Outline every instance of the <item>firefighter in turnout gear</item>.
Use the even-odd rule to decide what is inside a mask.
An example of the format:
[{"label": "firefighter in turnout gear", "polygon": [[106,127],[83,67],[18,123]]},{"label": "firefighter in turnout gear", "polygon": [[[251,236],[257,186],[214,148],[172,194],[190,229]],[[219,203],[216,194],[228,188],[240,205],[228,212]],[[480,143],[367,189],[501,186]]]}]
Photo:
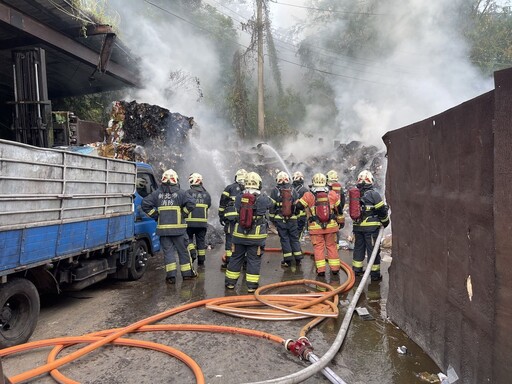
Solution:
[{"label": "firefighter in turnout gear", "polygon": [[188,249],[193,261],[197,258],[198,262],[198,266],[204,265],[206,253],[206,236],[208,225],[208,210],[211,205],[211,197],[209,193],[203,185],[203,178],[201,174],[197,173],[192,173],[189,177],[190,188],[187,192],[192,196],[196,204],[194,210],[190,212],[186,220],[187,224],[187,232],[189,240]]},{"label": "firefighter in turnout gear", "polygon": [[189,213],[193,211],[195,207],[195,203],[192,197],[185,191],[180,189],[178,175],[174,170],[170,169],[163,173],[159,188],[144,198],[142,202],[142,210],[157,221],[157,225],[156,234],[160,236],[160,242],[163,250],[166,274],[166,282],[173,285],[176,281],[177,267],[175,252],[177,252],[179,260],[181,275],[184,280],[197,277],[197,273],[193,270],[191,258],[187,250],[187,245],[188,237],[186,232],[187,228],[186,219]]},{"label": "firefighter in turnout gear", "polygon": [[[293,175],[293,181],[292,185],[297,193],[299,200],[304,194],[304,193],[308,191],[307,187],[304,186],[304,176],[301,171],[296,171]],[[303,235],[304,230],[306,229],[307,221],[306,212],[302,209],[298,211],[297,218],[297,224],[299,236],[299,241]],[[301,206],[300,204],[297,206]]]},{"label": "firefighter in turnout gear", "polygon": [[227,266],[232,253],[232,239],[234,227],[237,220],[238,216],[234,203],[237,196],[240,195],[244,188],[244,184],[247,173],[246,169],[239,169],[235,174],[235,182],[226,186],[220,198],[218,213],[220,223],[224,227],[225,239],[225,253],[221,267],[224,270]]},{"label": "firefighter in turnout gear", "polygon": [[327,254],[327,261],[332,274],[337,275],[341,267],[341,263],[336,244],[336,234],[338,231],[338,224],[335,217],[343,214],[340,198],[337,193],[329,189],[326,184],[326,177],[323,173],[318,173],[313,176],[310,191],[306,192],[299,201],[304,207],[307,213],[309,230],[311,242],[314,248],[314,254],[316,270],[318,276],[324,276],[326,269],[326,252]]},{"label": "firefighter in turnout gear", "polygon": [[379,247],[370,275],[372,281],[378,281],[382,279],[380,271],[380,244],[375,244],[381,226],[387,227],[390,221],[388,213],[388,208],[381,196],[374,188],[374,179],[372,173],[367,170],[363,170],[358,176],[357,183],[357,187],[360,191],[361,217],[359,220],[353,222],[353,229],[355,240],[353,255],[352,267],[356,275],[358,276],[363,274],[363,265],[366,254],[369,259],[375,246]]},{"label": "firefighter in turnout gear", "polygon": [[261,193],[262,181],[261,177],[255,172],[249,172],[245,180],[245,188],[242,195],[236,197],[235,205],[241,219],[234,225],[233,240],[234,250],[228,264],[225,275],[225,285],[227,289],[234,289],[240,276],[243,263],[246,262],[245,273],[246,284],[249,293],[254,292],[259,287],[261,260],[264,249],[268,227],[267,216],[272,204],[271,199],[263,193]]},{"label": "firefighter in turnout gear", "polygon": [[274,224],[277,230],[280,240],[283,256],[281,264],[284,267],[292,266],[294,259],[296,266],[300,266],[303,256],[299,240],[299,234],[297,222],[296,203],[299,197],[295,189],[292,187],[288,173],[282,171],[277,174],[276,179],[277,186],[272,191],[270,197],[272,201],[273,205],[270,211],[270,219]]},{"label": "firefighter in turnout gear", "polygon": [[[338,174],[335,170],[331,170],[326,173],[327,181],[327,185],[329,189],[335,191],[339,195],[342,209],[345,205],[345,195],[340,182],[339,184]],[[338,223],[339,229],[343,229],[345,222],[344,215],[338,215]],[[338,231],[336,235],[336,239],[337,249],[339,249],[340,232]]]}]

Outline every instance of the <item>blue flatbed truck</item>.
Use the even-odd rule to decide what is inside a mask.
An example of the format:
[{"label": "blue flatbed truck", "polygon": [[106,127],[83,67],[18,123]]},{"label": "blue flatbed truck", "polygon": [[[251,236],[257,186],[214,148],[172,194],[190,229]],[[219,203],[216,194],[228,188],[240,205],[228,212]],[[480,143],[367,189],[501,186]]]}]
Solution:
[{"label": "blue flatbed truck", "polygon": [[69,150],[40,148],[0,139],[0,349],[22,343],[29,339],[36,327],[40,308],[40,295],[47,293],[59,293],[63,291],[76,291],[109,277],[130,280],[136,280],[142,277],[147,267],[147,257],[160,250],[155,221],[143,213],[140,206],[143,197],[158,188],[151,165],[89,155]]}]

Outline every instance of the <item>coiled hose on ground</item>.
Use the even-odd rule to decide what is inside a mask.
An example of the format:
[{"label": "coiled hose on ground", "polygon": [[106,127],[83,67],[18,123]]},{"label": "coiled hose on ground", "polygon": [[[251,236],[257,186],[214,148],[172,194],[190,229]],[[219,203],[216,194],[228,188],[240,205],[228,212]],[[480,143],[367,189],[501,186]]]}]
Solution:
[{"label": "coiled hose on ground", "polygon": [[[280,343],[293,353],[300,350],[310,356],[304,356],[313,364],[305,369],[288,376],[258,383],[298,383],[323,370],[341,346],[353,312],[368,276],[376,255],[376,247],[368,264],[367,270],[345,316],[342,326],[335,341],[327,353],[320,359],[308,351],[305,335],[315,326],[325,319],[338,316],[338,295],[351,289],[355,280],[351,267],[341,261],[341,267],[347,274],[348,278],[344,283],[335,289],[328,284],[313,280],[302,280],[283,282],[260,287],[253,295],[248,295],[207,299],[188,304],[159,313],[122,328],[101,331],[78,337],[66,337],[36,341],[0,350],[0,357],[49,346],[54,346],[48,357],[46,364],[8,378],[12,384],[24,382],[49,372],[57,383],[79,384],[59,372],[58,368],[75,360],[107,344],[135,346],[159,351],[175,357],[186,364],[192,371],[198,384],[205,383],[203,371],[192,358],[180,351],[168,346],[148,341],[122,338],[131,332],[177,331],[212,332],[233,333],[262,338]],[[291,320],[311,317],[315,318],[302,328],[297,342],[264,332],[241,328],[212,325],[182,324],[153,324],[173,315],[201,306],[234,316],[264,320]],[[322,287],[327,291],[302,294],[263,294],[272,289],[300,285],[313,285]],[[58,358],[58,354],[66,347],[81,343],[88,345],[63,357]],[[383,232],[381,228],[377,242],[379,244]],[[271,252],[282,249],[265,249]]]}]

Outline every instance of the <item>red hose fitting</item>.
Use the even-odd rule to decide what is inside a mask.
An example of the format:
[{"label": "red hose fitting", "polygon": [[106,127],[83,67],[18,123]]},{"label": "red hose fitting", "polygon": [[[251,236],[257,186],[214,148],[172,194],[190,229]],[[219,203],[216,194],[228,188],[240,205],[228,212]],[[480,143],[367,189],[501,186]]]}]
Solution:
[{"label": "red hose fitting", "polygon": [[295,341],[291,340],[287,340],[285,343],[285,348],[289,350],[293,354],[298,357],[302,360],[308,360],[308,356],[314,349],[309,341],[306,337],[301,337]]}]

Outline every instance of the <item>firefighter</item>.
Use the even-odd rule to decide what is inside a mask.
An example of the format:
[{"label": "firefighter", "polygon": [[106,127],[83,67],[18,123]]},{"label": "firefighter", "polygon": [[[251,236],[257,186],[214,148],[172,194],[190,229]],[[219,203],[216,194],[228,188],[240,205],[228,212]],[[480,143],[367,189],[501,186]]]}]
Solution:
[{"label": "firefighter", "polygon": [[[246,261],[245,274],[247,289],[249,293],[253,292],[259,287],[261,260],[267,235],[268,225],[266,217],[272,205],[271,199],[265,194],[261,193],[262,183],[261,177],[256,172],[249,172],[246,177],[245,182],[245,189],[242,195],[238,195],[235,202],[236,208],[240,216],[240,221],[235,224],[233,235],[233,243],[234,249],[225,273],[225,285],[227,289],[234,289],[241,273],[242,266]],[[250,218],[250,226],[245,224],[244,218]],[[248,203],[248,195],[252,195],[253,203]]]},{"label": "firefighter", "polygon": [[174,170],[168,169],[163,174],[159,188],[144,198],[142,202],[142,210],[157,221],[157,225],[156,234],[160,236],[160,242],[163,250],[166,274],[166,282],[169,284],[175,284],[176,280],[177,268],[175,249],[177,252],[180,265],[180,269],[183,280],[191,279],[197,277],[197,274],[193,268],[190,256],[187,250],[188,237],[186,232],[187,228],[186,219],[187,215],[195,209],[195,203],[191,195],[180,188],[178,176]]},{"label": "firefighter", "polygon": [[272,201],[273,205],[270,210],[270,219],[274,224],[277,230],[280,240],[283,255],[283,259],[280,266],[289,267],[295,262],[296,266],[300,266],[303,256],[299,240],[299,235],[296,210],[296,202],[299,198],[295,189],[291,186],[289,173],[282,171],[277,174],[276,179],[277,184],[271,193],[270,197]]},{"label": "firefighter", "polygon": [[[345,204],[345,195],[341,183],[339,183],[338,174],[335,170],[331,170],[326,173],[327,181],[327,185],[329,189],[335,191],[339,195],[342,209]],[[338,223],[339,229],[343,229],[345,221],[344,220],[344,215],[339,215],[338,218],[339,218]],[[340,231],[338,231],[336,235],[336,239],[337,249],[339,250]]]},{"label": "firefighter", "polygon": [[361,213],[361,218],[353,223],[353,229],[355,240],[353,255],[352,267],[356,275],[359,276],[363,274],[363,264],[366,254],[369,259],[375,246],[379,247],[370,275],[372,281],[380,281],[382,278],[380,271],[380,244],[375,244],[378,236],[379,230],[381,226],[387,227],[390,221],[388,213],[388,208],[381,196],[374,188],[374,179],[372,174],[369,170],[364,170],[358,175],[357,182],[357,187],[360,191]]},{"label": "firefighter", "polygon": [[232,252],[232,236],[234,228],[238,215],[234,205],[235,200],[238,195],[240,195],[244,187],[244,183],[247,172],[245,169],[238,169],[235,174],[234,183],[230,184],[226,186],[220,198],[218,213],[220,224],[224,227],[225,239],[225,253],[223,256],[223,262],[221,266],[222,269],[226,269]]},{"label": "firefighter", "polygon": [[310,191],[306,192],[299,201],[304,207],[306,211],[308,219],[308,225],[311,242],[314,248],[314,254],[316,270],[318,276],[325,276],[326,266],[326,257],[325,253],[327,252],[327,261],[332,274],[337,275],[341,267],[341,263],[336,245],[336,234],[338,230],[338,224],[335,217],[343,214],[340,198],[337,193],[329,189],[326,184],[327,180],[325,175],[321,173],[317,173],[313,176]]},{"label": "firefighter", "polygon": [[[304,194],[304,193],[308,191],[307,187],[304,186],[304,176],[301,171],[297,171],[293,173],[292,184],[293,188],[296,190],[299,200]],[[299,209],[297,216],[297,224],[299,235],[299,240],[301,239],[306,228],[307,220],[306,213],[303,209]],[[301,206],[300,204],[297,204],[297,208]]]},{"label": "firefighter", "polygon": [[194,261],[197,255],[198,266],[204,265],[206,252],[206,236],[208,225],[208,210],[211,205],[211,197],[209,193],[203,185],[203,178],[201,174],[197,173],[192,173],[189,177],[190,188],[187,192],[194,198],[196,204],[194,210],[190,212],[186,220],[187,224],[187,232],[189,240],[188,249],[193,261]]}]

